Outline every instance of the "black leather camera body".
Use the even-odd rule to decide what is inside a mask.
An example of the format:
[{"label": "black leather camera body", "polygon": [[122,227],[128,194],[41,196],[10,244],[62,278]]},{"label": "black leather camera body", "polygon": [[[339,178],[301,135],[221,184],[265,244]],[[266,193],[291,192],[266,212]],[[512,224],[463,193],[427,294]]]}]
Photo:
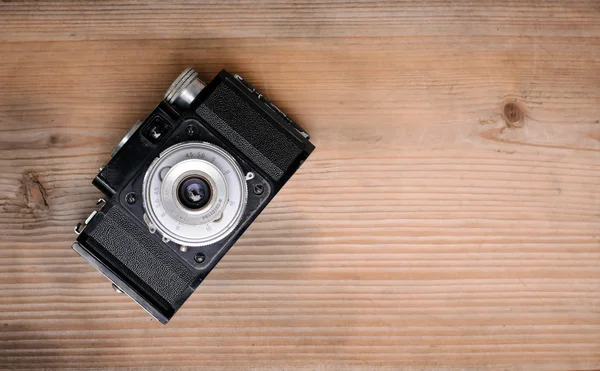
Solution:
[{"label": "black leather camera body", "polygon": [[116,291],[127,294],[161,323],[165,325],[248,227],[307,158],[314,149],[306,132],[242,78],[222,70],[208,85],[199,80],[194,70],[188,68],[175,81],[159,104],[146,119],[137,123],[113,151],[111,160],[100,170],[92,183],[107,196],[99,201],[101,207],[75,228],[78,237],[72,248],[109,279]]}]

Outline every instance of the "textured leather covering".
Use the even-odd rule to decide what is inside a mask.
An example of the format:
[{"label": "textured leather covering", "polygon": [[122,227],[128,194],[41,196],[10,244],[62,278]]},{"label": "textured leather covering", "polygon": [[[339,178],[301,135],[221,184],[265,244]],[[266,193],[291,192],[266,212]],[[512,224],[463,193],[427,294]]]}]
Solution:
[{"label": "textured leather covering", "polygon": [[182,300],[189,296],[184,293],[195,277],[187,266],[178,260],[166,250],[165,246],[154,240],[147,229],[142,229],[118,208],[113,206],[90,235],[93,239],[142,280],[173,307],[178,308]]},{"label": "textured leather covering", "polygon": [[199,107],[196,112],[201,117],[211,126],[227,139],[266,173],[275,180],[279,181],[292,164],[303,152],[300,142],[296,142],[281,132],[280,128],[272,124],[266,119],[249,104],[241,98],[222,81],[212,93]]}]

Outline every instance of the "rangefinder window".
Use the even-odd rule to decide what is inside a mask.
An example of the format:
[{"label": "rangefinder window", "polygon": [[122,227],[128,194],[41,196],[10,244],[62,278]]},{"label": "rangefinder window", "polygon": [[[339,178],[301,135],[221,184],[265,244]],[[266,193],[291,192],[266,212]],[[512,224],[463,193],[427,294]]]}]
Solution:
[{"label": "rangefinder window", "polygon": [[157,144],[163,137],[163,136],[167,134],[171,126],[164,121],[164,120],[159,117],[155,117],[150,123],[144,131],[144,137],[152,143]]}]

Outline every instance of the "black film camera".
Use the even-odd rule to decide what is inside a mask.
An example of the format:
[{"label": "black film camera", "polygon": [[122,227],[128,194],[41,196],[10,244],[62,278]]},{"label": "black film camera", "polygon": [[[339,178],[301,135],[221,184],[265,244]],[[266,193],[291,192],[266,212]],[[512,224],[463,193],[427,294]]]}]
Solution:
[{"label": "black film camera", "polygon": [[222,71],[207,85],[198,79],[195,70],[187,69],[176,79],[167,92],[164,99],[144,121],[138,121],[113,150],[111,159],[100,171],[92,182],[107,196],[99,201],[101,207],[75,228],[78,237],[72,248],[110,280],[116,291],[125,293],[164,325],[169,320],[299,167],[314,149],[306,132],[242,78]]}]

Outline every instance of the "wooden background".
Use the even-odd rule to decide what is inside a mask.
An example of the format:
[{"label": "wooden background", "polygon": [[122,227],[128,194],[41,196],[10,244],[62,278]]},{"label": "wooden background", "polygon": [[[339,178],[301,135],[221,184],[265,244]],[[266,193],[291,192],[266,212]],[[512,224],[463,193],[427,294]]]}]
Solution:
[{"label": "wooden background", "polygon": [[[136,368],[364,370],[377,369],[600,369],[600,3],[596,1],[302,1],[116,2],[25,2],[0,0],[0,368],[130,367]],[[223,68],[239,73],[258,87],[311,133],[317,150],[169,324],[164,328],[126,297],[115,295],[108,282],[71,250],[74,225],[88,216],[100,194],[90,183],[112,148],[135,121],[147,115],[181,69],[194,65],[206,81]]]}]

